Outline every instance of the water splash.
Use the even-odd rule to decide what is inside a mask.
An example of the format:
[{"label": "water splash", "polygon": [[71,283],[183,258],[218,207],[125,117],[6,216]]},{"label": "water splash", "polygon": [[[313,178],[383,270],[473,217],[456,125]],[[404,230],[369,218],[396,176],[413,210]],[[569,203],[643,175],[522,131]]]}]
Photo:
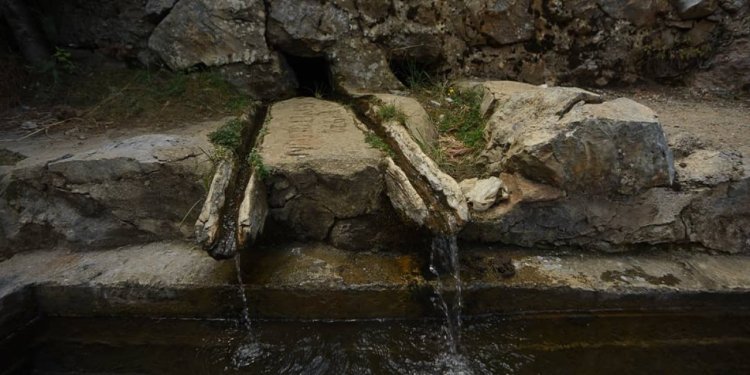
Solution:
[{"label": "water splash", "polygon": [[234,351],[232,358],[232,363],[236,369],[250,366],[260,359],[268,355],[261,344],[252,328],[252,324],[250,318],[248,301],[246,295],[246,289],[243,281],[241,269],[241,257],[239,252],[234,258],[238,287],[238,294],[240,295],[242,303],[241,326],[245,332],[245,336]]},{"label": "water splash", "polygon": [[[462,298],[460,268],[456,235],[441,235],[433,238],[431,247],[430,262],[430,270],[436,277],[435,297],[432,302],[443,312],[445,320],[444,330],[450,354],[459,355],[461,336],[461,326],[462,322],[461,313],[463,303]],[[445,282],[446,275],[448,280],[448,286]]]},{"label": "water splash", "polygon": [[242,311],[241,320],[244,327],[246,331],[251,332],[251,321],[249,315],[249,307],[246,295],[246,291],[244,283],[242,277],[240,256],[239,252],[234,258],[237,277],[238,287],[238,292],[241,298],[242,304]]}]

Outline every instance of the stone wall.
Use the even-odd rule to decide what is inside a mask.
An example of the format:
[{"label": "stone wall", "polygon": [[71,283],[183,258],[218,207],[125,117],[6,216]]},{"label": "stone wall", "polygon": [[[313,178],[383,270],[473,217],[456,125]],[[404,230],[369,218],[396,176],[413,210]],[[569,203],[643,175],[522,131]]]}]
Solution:
[{"label": "stone wall", "polygon": [[103,3],[95,0],[37,1],[43,25],[50,39],[57,45],[99,50],[112,56],[148,64],[161,61],[174,70],[198,66],[221,67],[231,79],[257,97],[289,96],[297,83],[284,61],[284,54],[325,57],[330,62],[335,84],[344,89],[387,89],[400,87],[388,66],[402,69],[412,63],[433,73],[447,73],[457,76],[478,76],[541,83],[596,85],[634,82],[642,78],[691,83],[702,89],[721,92],[747,91],[750,86],[749,60],[750,2],[743,0],[467,0],[462,2],[446,0],[417,1],[413,0],[240,0],[120,0]]}]

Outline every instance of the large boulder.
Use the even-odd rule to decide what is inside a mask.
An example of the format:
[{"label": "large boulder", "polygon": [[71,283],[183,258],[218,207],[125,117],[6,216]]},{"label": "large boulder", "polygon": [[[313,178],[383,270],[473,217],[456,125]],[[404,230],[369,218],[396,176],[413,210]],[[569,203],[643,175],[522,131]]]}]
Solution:
[{"label": "large boulder", "polygon": [[149,39],[149,46],[174,70],[186,69],[201,64],[208,66],[218,66],[235,63],[252,64],[258,62],[266,62],[269,58],[269,51],[265,38],[265,8],[263,2],[258,0],[182,0],[176,4],[170,13],[156,28]]},{"label": "large boulder", "polygon": [[472,222],[467,225],[461,235],[466,240],[538,248],[556,248],[565,247],[601,251],[622,251],[664,246],[708,249],[719,252],[738,253],[750,253],[750,204],[748,190],[748,177],[736,182],[723,183],[713,189],[695,189],[680,191],[662,188],[653,188],[639,194],[615,201],[603,196],[568,195],[547,185],[541,185],[524,179],[520,176],[503,175],[503,180],[508,182],[511,192],[509,201],[500,203],[488,211],[474,213]]},{"label": "large boulder", "polygon": [[267,34],[270,43],[286,53],[297,56],[310,57],[324,57],[329,62],[334,83],[338,89],[351,93],[364,92],[370,90],[385,91],[402,87],[390,70],[385,54],[380,47],[364,38],[358,22],[358,13],[352,3],[321,2],[317,0],[275,0],[269,2]]},{"label": "large boulder", "polygon": [[594,193],[609,193],[632,194],[651,187],[671,185],[674,175],[673,158],[656,114],[648,108],[628,99],[620,99],[604,102],[598,95],[581,89],[558,87],[546,88],[515,83],[496,83],[485,86],[494,99],[494,112],[489,119],[486,132],[488,144],[482,155],[492,173],[507,172],[520,173],[531,180],[551,185],[564,190]]},{"label": "large boulder", "polygon": [[267,177],[270,231],[283,231],[284,237],[305,240],[330,241],[340,247],[353,249],[370,248],[399,237],[398,233],[401,222],[386,199],[383,172],[383,154],[365,141],[365,128],[348,109],[337,103],[311,98],[297,98],[274,104],[270,109],[259,153],[265,167],[271,174]]},{"label": "large boulder", "polygon": [[180,238],[192,235],[188,222],[194,222],[199,211],[194,209],[204,197],[203,177],[210,172],[211,164],[203,150],[210,149],[205,134],[218,123],[204,123],[168,134],[150,134],[126,137],[113,141],[86,141],[92,143],[73,154],[41,143],[27,150],[37,154],[20,162],[0,175],[0,212],[0,256],[23,250],[55,246],[68,246],[78,249],[104,248],[159,239]]},{"label": "large boulder", "polygon": [[70,0],[66,1],[50,0],[40,0],[35,2],[21,1],[32,6],[35,14],[52,45],[64,48],[80,48],[88,50],[94,50],[119,60],[134,59],[141,53],[148,50],[148,38],[156,26],[151,20],[143,0],[98,1],[90,0]]}]

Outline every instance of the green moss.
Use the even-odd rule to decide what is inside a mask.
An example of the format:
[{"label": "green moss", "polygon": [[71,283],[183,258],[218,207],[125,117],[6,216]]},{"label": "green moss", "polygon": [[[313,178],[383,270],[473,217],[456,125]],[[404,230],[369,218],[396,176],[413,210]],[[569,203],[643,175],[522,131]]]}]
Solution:
[{"label": "green moss", "polygon": [[468,147],[473,149],[478,150],[484,147],[484,134],[486,122],[481,111],[481,106],[483,97],[481,91],[475,90],[457,91],[453,89],[449,89],[448,97],[452,100],[447,103],[447,109],[442,111],[438,117],[436,122],[440,133],[453,135]]},{"label": "green moss", "polygon": [[372,147],[381,151],[394,158],[395,153],[385,141],[380,137],[374,133],[370,132],[366,134],[365,139],[366,143]]},{"label": "green moss", "polygon": [[264,163],[262,157],[256,148],[253,148],[248,155],[247,161],[250,166],[254,168],[254,169],[260,176],[263,179],[267,178],[270,174],[270,171]]},{"label": "green moss", "polygon": [[405,114],[393,104],[384,104],[378,108],[378,115],[382,121],[395,121],[404,125],[406,124],[407,118]]},{"label": "green moss", "polygon": [[209,141],[218,148],[223,148],[237,153],[242,143],[242,131],[245,126],[245,123],[239,119],[233,119],[228,121],[218,129],[209,134]]}]

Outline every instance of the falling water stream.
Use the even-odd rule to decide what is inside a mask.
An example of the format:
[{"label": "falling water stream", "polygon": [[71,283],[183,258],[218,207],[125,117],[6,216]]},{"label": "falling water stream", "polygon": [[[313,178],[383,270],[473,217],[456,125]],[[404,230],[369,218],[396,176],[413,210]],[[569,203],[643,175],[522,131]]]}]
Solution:
[{"label": "falling water stream", "polygon": [[455,235],[440,235],[433,238],[431,246],[430,262],[429,269],[436,276],[435,289],[435,296],[432,303],[443,313],[445,322],[443,326],[444,334],[447,345],[447,355],[441,359],[452,374],[471,374],[472,372],[469,367],[461,352],[462,300],[462,292],[457,239]]},{"label": "falling water stream", "polygon": [[246,295],[246,291],[242,276],[241,267],[241,256],[238,252],[234,259],[238,285],[238,292],[241,298],[242,304],[241,324],[240,328],[245,331],[237,347],[234,351],[232,362],[235,369],[243,368],[251,365],[261,358],[266,354],[256,334],[252,328],[249,312],[249,307]]},{"label": "falling water stream", "polygon": [[242,304],[242,313],[241,320],[243,325],[245,329],[249,332],[251,331],[251,323],[249,313],[249,308],[244,284],[241,271],[241,267],[240,254],[238,253],[234,259],[235,267],[237,275],[238,288],[238,292],[241,298]]}]

